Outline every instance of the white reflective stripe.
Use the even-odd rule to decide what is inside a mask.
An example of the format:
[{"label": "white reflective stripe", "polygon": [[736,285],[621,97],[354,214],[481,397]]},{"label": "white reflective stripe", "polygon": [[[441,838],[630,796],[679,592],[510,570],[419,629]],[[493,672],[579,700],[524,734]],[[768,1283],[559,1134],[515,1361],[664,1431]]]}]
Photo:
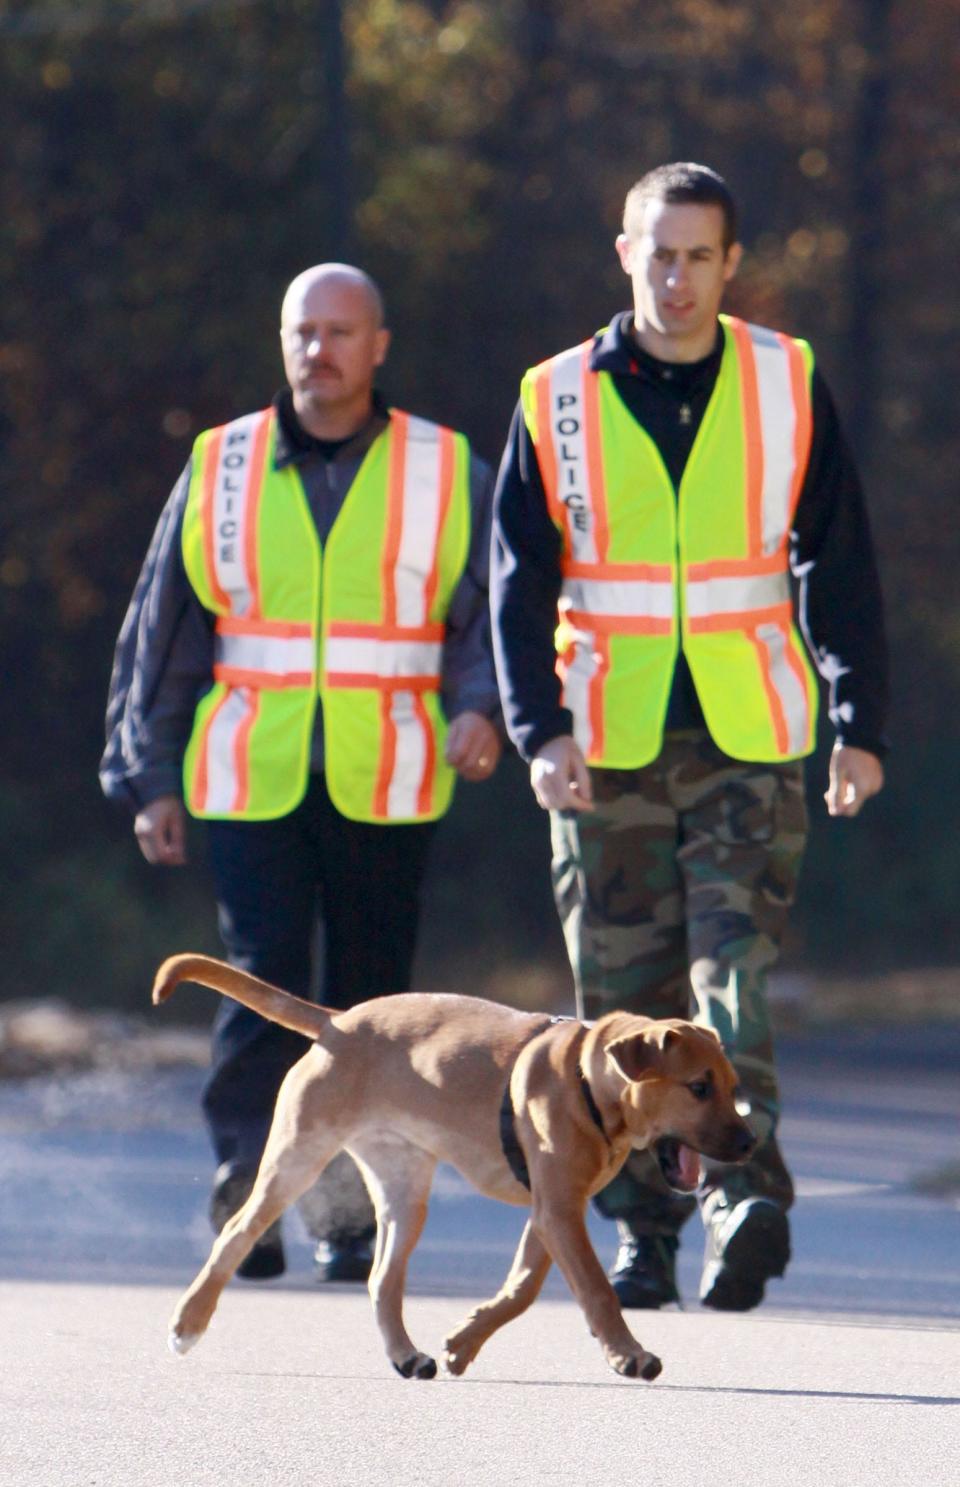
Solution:
[{"label": "white reflective stripe", "polygon": [[405,452],[405,464],[400,543],[393,577],[396,607],[396,623],[402,626],[418,626],[427,621],[426,582],[431,573],[435,553],[441,505],[440,475],[441,465],[441,447],[438,429],[426,421],[410,415]]},{"label": "white reflective stripe", "polygon": [[312,673],[314,669],[314,642],[311,636],[276,636],[264,634],[234,635],[217,633],[215,637],[215,663],[242,670],[261,672],[282,676],[294,673]]},{"label": "white reflective stripe", "polygon": [[249,611],[254,599],[245,559],[245,532],[249,511],[250,480],[255,434],[260,423],[269,413],[258,412],[236,420],[226,427],[221,443],[219,460],[214,479],[212,506],[213,536],[212,546],[215,576],[219,587],[230,597],[232,613],[242,617]]},{"label": "white reflective stripe", "polygon": [[809,722],[808,701],[805,688],[791,666],[787,657],[788,631],[783,627],[771,623],[757,626],[757,639],[767,650],[771,682],[781,700],[788,733],[788,752],[794,754],[802,752],[807,746]]},{"label": "white reflective stripe", "polygon": [[239,782],[236,774],[234,747],[238,731],[252,712],[252,700],[246,688],[240,688],[229,691],[224,702],[216,712],[207,734],[207,795],[202,807],[206,812],[214,814],[230,812],[235,806]]},{"label": "white reflective stripe", "polygon": [[415,699],[412,693],[398,690],[391,695],[391,717],[396,729],[396,746],[393,770],[387,794],[387,813],[390,818],[399,819],[419,815],[418,798],[427,762],[427,743],[423,725],[415,710]]},{"label": "white reflective stripe", "polygon": [[375,637],[352,637],[328,636],[325,648],[325,668],[328,673],[356,673],[387,678],[415,676],[439,677],[441,669],[442,643],[438,641],[388,640]]},{"label": "white reflective stripe", "polygon": [[671,580],[622,580],[567,577],[563,584],[563,595],[568,607],[590,614],[640,618],[672,619],[674,612],[674,586]]},{"label": "white reflective stripe", "polygon": [[590,715],[589,702],[590,684],[597,670],[598,657],[594,647],[593,634],[577,630],[573,658],[565,669],[563,689],[563,704],[572,712],[574,725],[574,738],[584,755],[588,755],[592,748],[592,734],[589,719]]},{"label": "white reflective stripe", "polygon": [[774,552],[782,543],[789,526],[791,497],[795,467],[795,433],[797,417],[793,393],[788,352],[773,331],[752,324],[748,326],[755,356],[763,453],[762,540],[764,554]]},{"label": "white reflective stripe", "polygon": [[571,518],[578,511],[587,511],[590,516],[582,529],[571,519],[568,524],[572,559],[579,562],[597,562],[599,557],[594,538],[595,527],[591,472],[588,464],[583,378],[583,351],[579,347],[561,354],[551,365],[549,396],[550,436],[553,446],[557,476],[557,500],[568,507]]},{"label": "white reflective stripe", "polygon": [[790,597],[789,583],[785,572],[740,578],[722,577],[688,580],[686,592],[686,607],[689,618],[702,618],[717,614],[747,612],[766,609],[788,602]]}]

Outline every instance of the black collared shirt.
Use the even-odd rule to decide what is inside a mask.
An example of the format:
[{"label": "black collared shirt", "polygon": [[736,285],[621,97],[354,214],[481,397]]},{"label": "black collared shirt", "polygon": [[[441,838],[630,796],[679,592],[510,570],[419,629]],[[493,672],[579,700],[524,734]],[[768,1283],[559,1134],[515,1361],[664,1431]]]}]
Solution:
[{"label": "black collared shirt", "polygon": [[[862,488],[826,383],[816,368],[812,380],[813,431],[809,461],[791,532],[791,569],[797,581],[799,620],[816,667],[829,684],[828,713],[840,740],[883,756],[887,690],[887,658],[879,583]],[[519,406],[515,412],[497,483],[491,580],[495,652],[507,730],[522,755],[529,760],[553,737],[572,732],[572,715],[562,705],[553,641],[561,582],[561,537],[549,514],[535,450]],[[640,349],[632,334],[633,316],[626,312],[595,338],[590,368],[609,373],[625,407],[656,443],[676,491],[713,389],[724,350],[721,330],[710,356],[692,364],[664,363]],[[680,651],[665,724],[669,731],[706,726],[689,670]]]}]

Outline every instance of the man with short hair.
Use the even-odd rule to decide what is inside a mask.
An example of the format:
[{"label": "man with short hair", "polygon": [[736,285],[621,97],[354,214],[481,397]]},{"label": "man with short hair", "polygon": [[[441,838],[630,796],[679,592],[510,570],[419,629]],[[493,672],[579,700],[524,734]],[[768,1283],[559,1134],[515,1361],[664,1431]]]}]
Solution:
[{"label": "man with short hair", "polygon": [[[336,1009],[409,988],[427,854],[436,822],[449,806],[455,777],[484,781],[495,769],[501,749],[487,603],[491,476],[460,434],[387,406],[373,383],[390,345],[380,292],[368,276],[352,266],[325,263],[296,276],[282,300],[281,345],[288,385],[268,408],[201,434],[160,519],[118,641],[108,709],[108,739],[100,776],[105,793],[133,807],[137,840],[149,862],[177,866],[186,860],[186,812],[205,821],[222,938],[231,962],[300,996],[310,996],[318,900],[325,934],[321,1002]],[[203,1107],[219,1165],[210,1212],[218,1229],[251,1191],[281,1079],[308,1046],[304,1039],[227,1000],[218,1009]],[[364,1279],[370,1268],[374,1214],[355,1168],[344,1156],[301,1206],[317,1243],[318,1276],[335,1280]],[[280,1273],[286,1265],[278,1225],[257,1244],[240,1273],[260,1278]]]},{"label": "man with short hair", "polygon": [[[862,492],[827,389],[806,342],[719,314],[721,298],[741,259],[734,204],[724,180],[705,166],[681,162],[654,170],[631,188],[617,249],[635,304],[591,340],[532,369],[526,376],[497,485],[492,587],[495,651],[507,729],[528,763],[537,801],[551,812],[554,887],[576,985],[578,1014],[594,1018],[615,1007],[656,1017],[688,1015],[692,993],[699,1018],[716,1029],[734,1062],[760,1145],[748,1165],[707,1170],[699,1201],[708,1237],[699,1297],[716,1309],[747,1310],[762,1301],[766,1282],[786,1269],[793,1187],[775,1138],[780,1108],[765,990],[794,891],[807,829],[802,760],[814,748],[818,695],[810,657],[830,685],[829,716],[837,734],[826,801],[832,815],[851,816],[882,786],[886,664],[880,596]],[[596,1202],[618,1225],[621,1246],[610,1279],[624,1307],[657,1307],[678,1299],[675,1264],[680,1229],[695,1203],[668,1190],[650,1156],[637,1153]],[[800,581],[799,616],[810,654],[795,625],[790,576]]]}]

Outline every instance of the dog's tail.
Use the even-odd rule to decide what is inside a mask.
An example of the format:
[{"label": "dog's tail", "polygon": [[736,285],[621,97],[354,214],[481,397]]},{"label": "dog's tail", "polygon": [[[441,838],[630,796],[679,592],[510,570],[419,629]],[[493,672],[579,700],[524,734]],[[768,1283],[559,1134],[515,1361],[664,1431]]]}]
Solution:
[{"label": "dog's tail", "polygon": [[223,993],[272,1021],[310,1038],[317,1038],[328,1026],[333,1011],[292,995],[222,961],[201,954],[179,954],[165,960],[156,973],[152,993],[154,1006],[165,1002],[180,982],[192,981]]}]

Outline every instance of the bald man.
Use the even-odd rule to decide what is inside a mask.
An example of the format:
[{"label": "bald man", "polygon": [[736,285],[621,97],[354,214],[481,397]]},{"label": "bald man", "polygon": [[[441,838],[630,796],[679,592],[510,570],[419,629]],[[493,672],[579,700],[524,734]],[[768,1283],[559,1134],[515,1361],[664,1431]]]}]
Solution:
[{"label": "bald man", "polygon": [[[187,862],[188,816],[203,820],[222,940],[231,962],[294,993],[343,1009],[372,996],[409,990],[428,847],[458,775],[473,782],[489,778],[501,755],[501,726],[486,614],[492,476],[461,434],[388,406],[374,384],[391,342],[380,292],[368,275],[347,264],[322,264],[297,275],[283,297],[280,333],[286,385],[269,407],[200,434],[159,521],[117,643],[100,780],[105,793],[132,809],[136,838],[147,862],[173,868]],[[210,1211],[216,1229],[242,1204],[252,1186],[280,1082],[307,1041],[226,1000],[218,1008],[202,1106],[218,1163]],[[316,1244],[319,1279],[364,1280],[371,1262],[372,1209],[353,1166],[346,1157],[301,1207]],[[286,1268],[281,1235],[278,1227],[263,1237],[239,1273],[263,1279]],[[322,971],[313,970],[318,922],[323,926]]]}]

